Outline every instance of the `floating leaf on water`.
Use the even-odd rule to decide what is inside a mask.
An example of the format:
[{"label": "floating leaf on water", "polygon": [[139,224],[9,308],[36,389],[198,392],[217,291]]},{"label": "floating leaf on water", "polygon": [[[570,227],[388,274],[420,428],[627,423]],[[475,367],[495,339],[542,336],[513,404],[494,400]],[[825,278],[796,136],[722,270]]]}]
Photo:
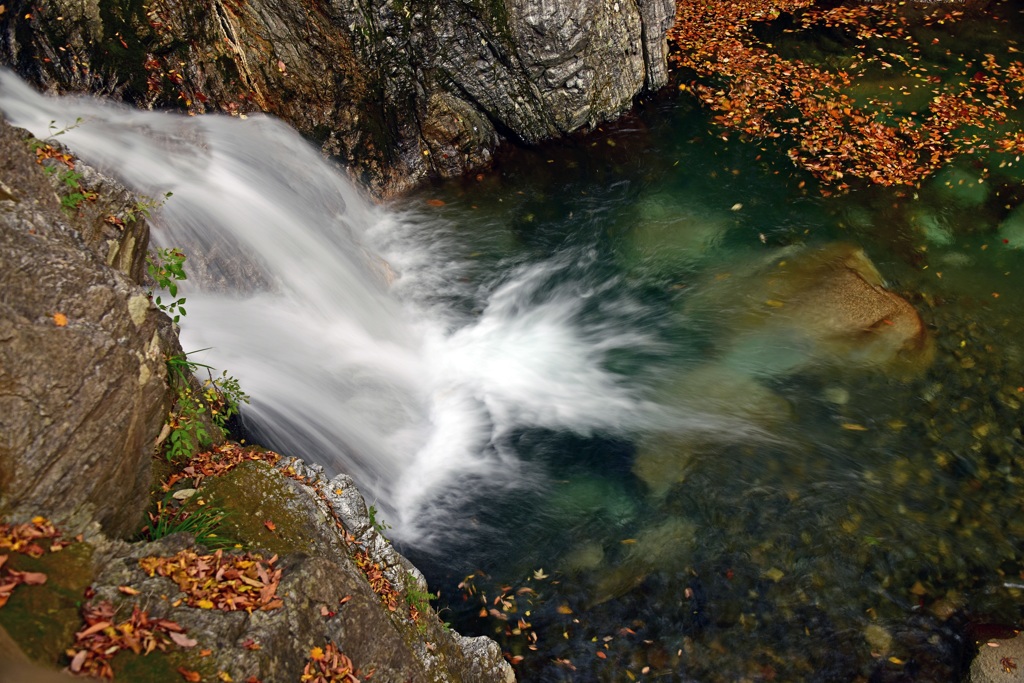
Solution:
[{"label": "floating leaf on water", "polygon": [[852,431],[868,431],[868,428],[862,425],[855,423],[842,423],[840,426],[842,429]]}]

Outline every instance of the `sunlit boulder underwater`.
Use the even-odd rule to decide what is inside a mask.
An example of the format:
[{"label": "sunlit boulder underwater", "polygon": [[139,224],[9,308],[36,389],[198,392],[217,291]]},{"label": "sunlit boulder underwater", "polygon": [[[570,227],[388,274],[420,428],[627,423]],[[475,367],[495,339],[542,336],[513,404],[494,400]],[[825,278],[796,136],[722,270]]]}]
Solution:
[{"label": "sunlit boulder underwater", "polygon": [[[789,404],[766,383],[802,372],[842,376],[851,372],[877,371],[898,377],[913,377],[924,371],[934,358],[933,343],[917,310],[905,299],[886,288],[881,274],[860,247],[845,242],[820,246],[791,246],[751,260],[734,262],[707,275],[682,305],[686,317],[709,330],[713,349],[706,360],[681,372],[665,384],[666,402],[729,416],[769,432],[789,419]],[[638,448],[633,470],[655,496],[661,496],[683,479],[690,462],[703,453],[713,452],[720,444],[701,434],[681,436],[664,434],[646,438]]]}]

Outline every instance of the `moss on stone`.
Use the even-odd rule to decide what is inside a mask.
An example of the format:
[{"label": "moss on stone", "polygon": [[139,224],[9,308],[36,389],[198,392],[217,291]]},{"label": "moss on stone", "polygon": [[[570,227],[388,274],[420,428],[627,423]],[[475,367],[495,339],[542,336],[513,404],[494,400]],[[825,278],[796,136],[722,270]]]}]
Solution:
[{"label": "moss on stone", "polygon": [[224,474],[207,480],[198,495],[207,503],[224,509],[228,514],[224,522],[223,534],[236,540],[245,547],[262,549],[282,555],[297,552],[309,553],[313,535],[308,527],[315,522],[301,503],[302,499],[289,482],[278,470],[262,462],[246,462]]},{"label": "moss on stone", "polygon": [[216,680],[216,671],[208,664],[189,652],[173,648],[163,652],[156,650],[148,655],[135,654],[129,650],[122,650],[112,659],[111,666],[115,673],[115,680],[122,680],[137,683],[181,683],[184,679],[183,674],[177,669],[181,668],[199,673],[202,680]]},{"label": "moss on stone", "polygon": [[65,650],[72,645],[75,633],[81,625],[80,607],[87,587],[93,579],[92,546],[85,543],[75,543],[56,553],[48,553],[38,558],[11,552],[6,566],[19,571],[43,572],[48,577],[45,584],[34,586],[18,585],[7,604],[0,611],[0,623],[28,656],[33,660],[53,664],[60,664]]}]

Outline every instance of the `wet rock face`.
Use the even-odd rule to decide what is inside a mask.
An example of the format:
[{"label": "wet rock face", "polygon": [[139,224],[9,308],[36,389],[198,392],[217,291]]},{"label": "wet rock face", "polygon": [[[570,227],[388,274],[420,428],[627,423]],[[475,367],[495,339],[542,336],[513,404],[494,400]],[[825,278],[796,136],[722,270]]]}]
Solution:
[{"label": "wet rock face", "polygon": [[[23,133],[0,121],[0,257],[0,407],[0,514],[12,520],[44,513],[74,531],[95,518],[114,536],[135,532],[147,495],[152,444],[166,416],[166,383],[159,330],[159,316],[140,287],[88,248],[81,235],[96,226],[83,215],[62,210],[52,185],[34,160]],[[112,260],[129,272],[137,267],[136,245],[144,255],[146,239],[131,241],[133,246],[115,241]],[[91,247],[101,253],[114,247],[97,232]]]},{"label": "wet rock face", "polygon": [[555,3],[526,0],[423,1],[373,0],[323,3],[270,0],[143,3],[57,0],[37,7],[27,0],[14,0],[0,23],[0,61],[47,90],[101,93],[145,107],[184,108],[191,112],[263,110],[278,115],[318,142],[379,194],[396,193],[429,176],[450,177],[487,164],[500,138],[534,142],[613,118],[626,110],[642,88],[656,89],[667,82],[665,32],[674,18],[674,4],[665,0],[577,0]]}]

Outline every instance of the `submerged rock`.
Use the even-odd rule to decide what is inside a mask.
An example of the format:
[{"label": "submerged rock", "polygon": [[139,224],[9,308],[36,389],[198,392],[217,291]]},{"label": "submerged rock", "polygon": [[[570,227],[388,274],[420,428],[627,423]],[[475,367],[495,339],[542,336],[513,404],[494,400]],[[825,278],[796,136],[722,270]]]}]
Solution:
[{"label": "submerged rock", "polygon": [[843,372],[871,370],[908,374],[922,372],[932,361],[935,349],[920,316],[909,302],[884,287],[882,277],[860,247],[840,243],[817,248],[792,248],[726,273],[718,273],[687,301],[686,314],[706,323],[712,332],[716,353],[711,361],[688,370],[668,382],[664,391],[673,405],[684,406],[690,413],[716,416],[707,429],[647,438],[638,448],[633,470],[655,496],[662,496],[683,479],[693,459],[710,453],[745,430],[749,435],[772,428],[790,419],[790,405],[764,382],[803,372]]},{"label": "submerged rock", "polygon": [[978,652],[971,664],[969,678],[970,683],[1007,683],[1020,680],[1022,668],[1024,665],[1024,636],[1017,635],[1012,638],[999,640],[992,639],[978,647]]},{"label": "submerged rock", "polygon": [[754,376],[774,376],[826,365],[842,369],[865,368],[907,371],[922,371],[933,359],[932,345],[921,317],[908,301],[885,288],[881,275],[862,249],[851,244],[840,243],[817,248],[792,249],[756,265],[748,272],[733,274],[704,288],[689,304],[689,310],[717,328],[719,363]]}]

